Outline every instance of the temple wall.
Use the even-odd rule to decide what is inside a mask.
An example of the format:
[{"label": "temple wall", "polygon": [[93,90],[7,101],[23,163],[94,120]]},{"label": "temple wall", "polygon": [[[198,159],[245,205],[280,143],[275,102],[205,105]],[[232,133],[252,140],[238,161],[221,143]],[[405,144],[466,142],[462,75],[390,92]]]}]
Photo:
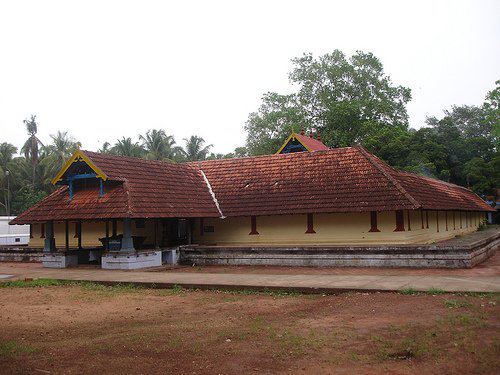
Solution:
[{"label": "temple wall", "polygon": [[[435,211],[420,211],[404,211],[404,231],[394,231],[396,226],[395,212],[378,212],[377,219],[379,232],[370,232],[370,213],[349,213],[313,214],[314,233],[305,233],[307,229],[307,215],[286,215],[260,216],[256,217],[258,235],[249,235],[251,228],[251,217],[238,217],[222,219],[214,218],[204,218],[204,227],[213,227],[213,232],[200,233],[200,220],[196,218],[193,233],[193,242],[205,245],[297,245],[358,245],[381,244],[427,244],[475,231],[485,217],[484,213],[472,212],[467,214],[467,221],[465,212],[455,211],[455,224],[453,224],[453,211],[439,211],[439,225]],[[105,221],[86,222],[82,221],[82,247],[86,248],[102,246],[98,238],[105,236]],[[145,220],[142,225],[132,220],[132,235],[147,237],[144,244],[154,244],[154,220]],[[56,247],[61,249],[65,247],[65,222],[56,222],[54,226]],[[33,224],[32,237],[29,243],[30,247],[44,247],[44,239],[41,235],[41,224]],[[78,239],[75,235],[76,222],[69,222],[69,246],[75,248],[78,244]],[[122,221],[117,219],[117,233],[122,234]],[[110,236],[112,232],[111,220],[109,226]]]},{"label": "temple wall", "polygon": [[315,234],[306,234],[307,226],[307,215],[288,215],[260,216],[256,217],[258,235],[249,235],[251,228],[251,217],[244,217],[220,219],[207,218],[203,220],[204,228],[213,227],[213,232],[204,231],[202,236],[200,232],[200,220],[196,220],[193,235],[194,242],[206,245],[304,245],[327,245],[412,244],[426,244],[450,238],[476,230],[485,213],[470,213],[466,224],[465,213],[462,213],[462,229],[459,223],[459,212],[455,212],[455,225],[453,225],[453,212],[449,211],[446,215],[445,211],[439,211],[439,225],[436,215],[436,211],[427,211],[429,228],[427,228],[426,211],[422,212],[424,224],[422,230],[422,219],[420,211],[404,211],[405,231],[394,231],[396,226],[395,212],[378,212],[378,226],[379,232],[370,232],[370,213],[351,213],[313,214]]},{"label": "temple wall", "polygon": [[[98,239],[106,236],[105,221],[92,221],[90,222],[82,221],[82,227],[81,231],[82,235],[82,247],[89,247],[87,248],[103,246]],[[54,235],[56,242],[56,247],[61,249],[65,247],[65,222],[54,222]],[[41,235],[41,224],[34,224],[32,230],[32,237],[29,242],[29,247],[44,247],[44,239]],[[78,245],[78,239],[76,236],[76,222],[69,221],[69,246],[75,249]],[[122,234],[122,224],[119,219],[117,222],[117,234]],[[112,232],[112,225],[110,220],[109,226],[110,236]]]}]

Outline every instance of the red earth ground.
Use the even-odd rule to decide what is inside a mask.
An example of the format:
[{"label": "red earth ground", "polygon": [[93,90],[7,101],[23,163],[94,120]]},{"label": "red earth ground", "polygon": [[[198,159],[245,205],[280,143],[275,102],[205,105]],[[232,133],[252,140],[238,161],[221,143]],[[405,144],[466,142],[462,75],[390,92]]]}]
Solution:
[{"label": "red earth ground", "polygon": [[241,292],[166,290],[141,289],[116,286],[108,287],[87,283],[75,285],[32,287],[20,283],[22,287],[4,284],[0,289],[0,373],[5,374],[101,374],[149,373],[210,374],[255,374],[287,373],[314,374],[496,374],[500,372],[500,355],[498,295],[417,294],[411,295],[392,293],[347,293],[335,295],[293,295]]}]

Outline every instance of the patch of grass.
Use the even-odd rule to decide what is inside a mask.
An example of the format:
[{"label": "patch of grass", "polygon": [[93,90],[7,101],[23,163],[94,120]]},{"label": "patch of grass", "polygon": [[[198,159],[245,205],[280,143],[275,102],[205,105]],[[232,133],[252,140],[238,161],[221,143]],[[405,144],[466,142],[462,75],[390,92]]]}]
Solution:
[{"label": "patch of grass", "polygon": [[482,324],[483,323],[481,318],[470,314],[449,314],[445,319],[446,322],[451,325],[456,326],[478,326]]},{"label": "patch of grass", "polygon": [[398,292],[401,294],[406,295],[417,295],[419,292],[411,287],[407,287],[409,288],[402,289]]},{"label": "patch of grass", "polygon": [[7,341],[5,342],[0,342],[0,357],[13,356],[23,354],[33,354],[37,352],[38,348],[28,345],[16,342],[17,341]]},{"label": "patch of grass", "polygon": [[15,280],[3,282],[0,282],[0,288],[26,288],[36,287],[59,286],[66,285],[70,284],[66,281],[57,280],[53,279],[41,278],[30,280],[27,281],[23,280]]},{"label": "patch of grass", "polygon": [[76,285],[81,287],[87,290],[101,292],[125,292],[136,291],[144,289],[142,286],[130,283],[121,283],[109,285],[94,282],[86,281],[82,281],[80,282],[76,282],[71,285]]},{"label": "patch of grass", "polygon": [[438,295],[447,293],[447,292],[441,289],[437,288],[429,288],[425,293],[429,295]]},{"label": "patch of grass", "polygon": [[445,306],[448,308],[460,308],[471,307],[472,305],[473,304],[468,301],[464,300],[453,299],[449,299],[451,300],[445,300]]},{"label": "patch of grass", "polygon": [[[247,289],[233,289],[215,288],[211,288],[210,291],[217,293],[223,293],[235,295],[251,295],[268,296],[276,298],[291,297],[305,296],[309,296],[309,295],[301,293],[297,291],[293,290],[273,290],[265,288],[261,290]],[[315,294],[311,296],[316,296]]]}]

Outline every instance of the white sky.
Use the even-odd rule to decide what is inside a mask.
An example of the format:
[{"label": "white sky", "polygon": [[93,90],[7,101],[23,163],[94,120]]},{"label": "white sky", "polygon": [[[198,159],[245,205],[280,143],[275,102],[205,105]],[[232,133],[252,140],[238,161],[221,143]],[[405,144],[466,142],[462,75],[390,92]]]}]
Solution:
[{"label": "white sky", "polygon": [[150,128],[161,128],[174,135],[178,143],[191,134],[201,135],[218,152],[229,152],[246,141],[243,126],[249,113],[258,108],[262,94],[268,91],[288,92],[291,88],[287,76],[291,68],[290,59],[309,51],[316,55],[339,49],[349,54],[356,50],[371,51],[380,59],[394,83],[411,87],[413,98],[408,107],[412,127],[421,127],[427,115],[439,115],[453,104],[481,104],[486,93],[500,76],[500,1],[205,1],[45,1],[0,0],[0,142],[8,141],[19,147],[27,137],[22,120],[37,113],[40,139],[46,142],[58,130],[67,130],[88,149],[97,149],[105,140],[113,143],[121,136],[135,137]]}]

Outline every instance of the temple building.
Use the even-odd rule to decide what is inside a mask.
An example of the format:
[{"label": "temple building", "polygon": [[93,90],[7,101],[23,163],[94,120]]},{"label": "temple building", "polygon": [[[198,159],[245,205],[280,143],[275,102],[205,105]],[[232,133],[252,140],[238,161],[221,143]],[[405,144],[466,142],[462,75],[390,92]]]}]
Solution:
[{"label": "temple building", "polygon": [[174,163],[111,155],[79,150],[69,159],[52,181],[58,188],[50,195],[15,218],[10,224],[31,224],[30,246],[45,248],[44,266],[63,267],[80,263],[95,262],[105,268],[138,268],[159,265],[175,252],[169,251],[184,246],[211,251],[216,248],[245,248],[251,258],[253,248],[272,250],[299,247],[304,249],[391,246],[426,245],[475,231],[493,209],[473,192],[465,188],[428,177],[395,170],[360,146],[330,149],[317,138],[293,132],[276,154],[272,155],[182,163]]}]

